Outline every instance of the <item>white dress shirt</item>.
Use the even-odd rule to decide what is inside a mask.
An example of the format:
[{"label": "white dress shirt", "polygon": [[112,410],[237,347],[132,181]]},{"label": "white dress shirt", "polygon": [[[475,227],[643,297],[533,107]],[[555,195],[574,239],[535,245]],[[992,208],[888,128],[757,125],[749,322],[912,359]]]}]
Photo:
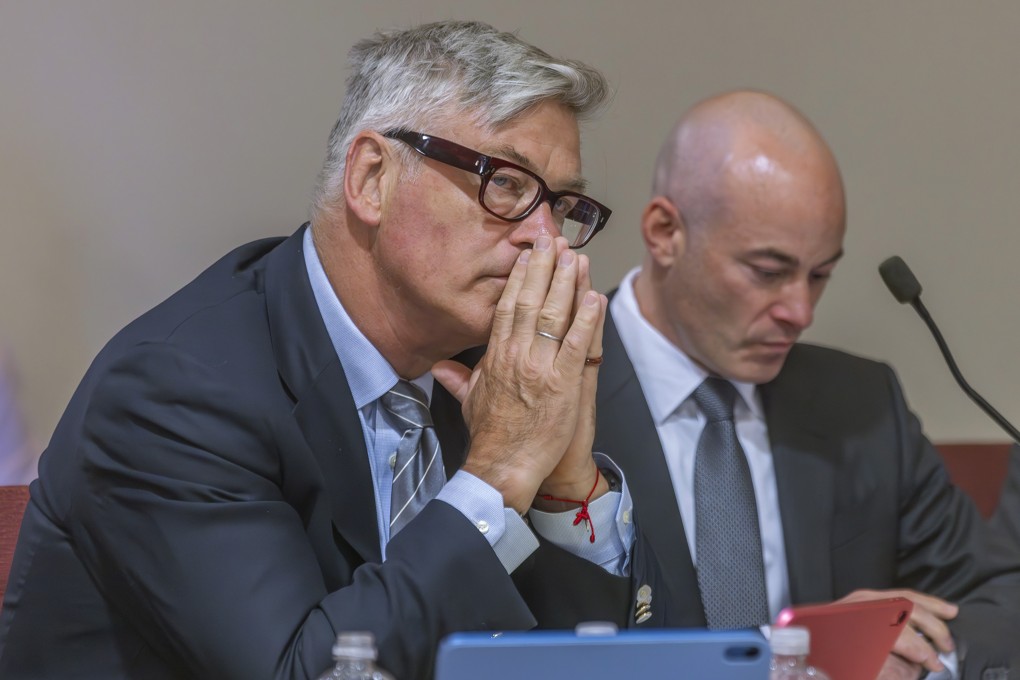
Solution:
[{"label": "white dress shirt", "polygon": [[[691,396],[708,374],[657,330],[641,315],[633,290],[633,281],[640,269],[634,269],[625,277],[611,303],[610,309],[621,339],[635,370],[658,433],[682,519],[691,556],[696,565],[694,490],[693,475],[697,443],[706,420]],[[735,403],[734,416],[738,439],[748,461],[757,505],[770,615],[773,620],[781,609],[790,604],[788,573],[773,461],[760,396],[754,384],[733,382],[739,396]]]},{"label": "white dress shirt", "polygon": [[[622,342],[633,365],[658,433],[682,519],[691,556],[696,566],[694,489],[693,478],[696,447],[705,419],[691,396],[708,374],[648,322],[641,313],[633,289],[633,282],[641,268],[635,268],[626,275],[609,306]],[[734,410],[737,435],[748,462],[755,493],[761,537],[770,615],[773,621],[781,609],[790,605],[789,580],[773,459],[759,391],[755,385],[731,381],[739,395]],[[946,666],[946,671],[928,674],[925,680],[942,680],[958,677],[958,661],[955,652],[938,656]],[[818,550],[826,550],[829,546],[818,546]]]}]

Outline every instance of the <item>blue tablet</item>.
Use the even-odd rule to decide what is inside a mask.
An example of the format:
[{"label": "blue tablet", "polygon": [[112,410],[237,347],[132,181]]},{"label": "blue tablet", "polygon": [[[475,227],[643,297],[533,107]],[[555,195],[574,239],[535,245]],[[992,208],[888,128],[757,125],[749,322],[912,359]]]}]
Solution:
[{"label": "blue tablet", "polygon": [[534,680],[574,678],[589,680],[616,680],[646,677],[677,677],[712,680],[768,680],[770,654],[767,643],[758,631],[714,631],[683,629],[657,629],[594,632],[544,631],[494,633],[456,633],[443,640],[438,651],[435,680]]}]

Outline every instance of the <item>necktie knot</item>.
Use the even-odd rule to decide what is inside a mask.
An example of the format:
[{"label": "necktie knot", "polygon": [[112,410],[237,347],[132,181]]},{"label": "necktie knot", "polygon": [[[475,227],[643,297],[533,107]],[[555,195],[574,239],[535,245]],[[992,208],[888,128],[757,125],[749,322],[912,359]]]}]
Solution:
[{"label": "necktie knot", "polygon": [[698,406],[709,422],[733,420],[734,406],[737,394],[734,386],[727,380],[715,377],[707,377],[693,393],[693,397]]},{"label": "necktie knot", "polygon": [[381,400],[383,407],[403,424],[405,430],[410,429],[419,429],[433,426],[425,392],[415,384],[405,380],[399,380],[386,394],[382,395]]}]

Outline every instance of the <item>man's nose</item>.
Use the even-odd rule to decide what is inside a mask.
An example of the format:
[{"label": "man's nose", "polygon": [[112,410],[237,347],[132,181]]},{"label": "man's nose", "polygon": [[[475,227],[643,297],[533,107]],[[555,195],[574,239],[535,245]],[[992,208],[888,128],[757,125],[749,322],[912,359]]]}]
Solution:
[{"label": "man's nose", "polygon": [[782,296],[773,306],[772,314],[775,319],[802,331],[809,327],[813,321],[814,301],[809,285],[806,281],[795,281],[783,287]]},{"label": "man's nose", "polygon": [[532,245],[539,236],[544,235],[554,238],[561,235],[559,225],[553,217],[550,204],[543,201],[535,210],[524,219],[516,223],[510,235],[511,241],[517,245]]}]

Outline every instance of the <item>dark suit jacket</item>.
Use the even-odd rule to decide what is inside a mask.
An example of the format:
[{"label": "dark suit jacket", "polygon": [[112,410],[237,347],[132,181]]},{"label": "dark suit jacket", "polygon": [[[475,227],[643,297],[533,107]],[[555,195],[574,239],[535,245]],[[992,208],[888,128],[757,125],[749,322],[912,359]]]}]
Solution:
[{"label": "dark suit jacket", "polygon": [[[462,514],[435,500],[389,543],[387,562],[381,563],[373,490],[362,428],[343,372],[317,309],[305,270],[300,231],[289,239],[257,241],[232,252],[175,295],[127,327],[104,348],[73,397],[44,456],[24,520],[0,623],[0,678],[316,678],[330,663],[330,649],[338,630],[373,630],[383,665],[403,680],[431,676],[437,642],[451,630],[526,629],[537,624],[570,624],[587,619],[634,620],[630,582],[544,545],[510,578],[483,537]],[[432,406],[449,473],[462,463],[467,438],[457,403],[437,386]],[[644,582],[642,555],[634,554],[634,580]]]},{"label": "dark suit jacket", "polygon": [[998,506],[990,521],[994,531],[998,533],[1000,538],[1010,544],[1020,543],[1020,444],[1015,444],[1010,451],[1008,471],[1001,493]]},{"label": "dark suit jacket", "polygon": [[[967,644],[967,677],[978,678],[985,667],[1003,667],[1009,654],[1020,655],[1020,611],[1016,610],[1020,560],[1015,552],[988,555],[986,527],[972,502],[950,483],[938,453],[922,434],[917,418],[909,412],[894,374],[888,366],[819,346],[795,345],[777,379],[761,387],[777,483],[793,604],[831,601],[857,589],[911,588],[963,603],[959,617],[950,624],[956,639]],[[596,449],[609,454],[624,470],[644,532],[659,560],[673,602],[669,625],[704,627],[705,619],[695,572],[658,435],[631,362],[609,314],[604,335],[605,362],[600,368]]]}]

